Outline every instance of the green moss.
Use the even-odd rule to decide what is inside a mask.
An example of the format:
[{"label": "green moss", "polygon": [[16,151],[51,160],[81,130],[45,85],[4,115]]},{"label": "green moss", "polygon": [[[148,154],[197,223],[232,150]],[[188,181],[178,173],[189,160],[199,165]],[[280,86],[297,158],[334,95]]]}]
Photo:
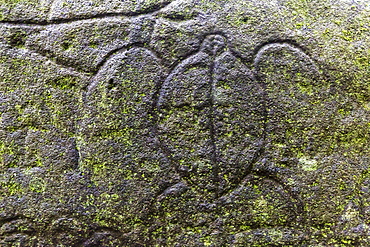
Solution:
[{"label": "green moss", "polygon": [[299,161],[302,166],[302,169],[305,171],[316,171],[318,168],[318,164],[317,160],[311,158],[306,156],[303,156],[299,158]]},{"label": "green moss", "polygon": [[64,90],[75,90],[78,85],[78,79],[74,77],[70,76],[64,76],[66,77],[57,78],[51,81],[52,86],[53,86],[59,89]]},{"label": "green moss", "polygon": [[[20,147],[18,145],[17,146],[13,140],[11,143],[9,143],[5,144],[4,142],[0,142],[0,161],[1,161],[0,165],[0,170],[8,168],[16,167],[18,166],[19,158],[19,151]],[[5,156],[7,156],[8,163],[5,163]],[[11,157],[10,159],[8,158]]]},{"label": "green moss", "polygon": [[0,4],[3,5],[12,5],[22,2],[29,2],[29,0],[0,0]]},{"label": "green moss", "polygon": [[35,177],[31,179],[29,183],[29,189],[34,192],[41,193],[45,192],[46,190],[46,182],[41,178],[39,178]]},{"label": "green moss", "polygon": [[0,181],[0,195],[3,196],[12,196],[21,194],[24,191],[22,185],[16,182],[12,181]]}]

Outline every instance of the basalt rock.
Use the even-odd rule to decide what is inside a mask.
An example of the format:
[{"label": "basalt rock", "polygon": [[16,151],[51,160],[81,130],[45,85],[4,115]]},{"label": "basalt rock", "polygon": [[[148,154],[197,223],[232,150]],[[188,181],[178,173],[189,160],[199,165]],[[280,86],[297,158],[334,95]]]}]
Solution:
[{"label": "basalt rock", "polygon": [[212,1],[184,0],[106,1],[53,1],[13,0],[0,2],[0,246],[370,246],[370,33],[370,7],[367,0],[349,1],[344,0]]}]

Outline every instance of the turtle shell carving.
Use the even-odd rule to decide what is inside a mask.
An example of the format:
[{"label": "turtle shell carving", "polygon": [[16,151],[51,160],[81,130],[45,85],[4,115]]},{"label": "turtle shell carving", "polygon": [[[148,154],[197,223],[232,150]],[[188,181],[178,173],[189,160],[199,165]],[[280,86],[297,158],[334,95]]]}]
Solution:
[{"label": "turtle shell carving", "polygon": [[188,182],[202,189],[209,191],[221,192],[229,189],[241,181],[250,170],[254,161],[258,156],[263,138],[263,91],[261,86],[255,82],[252,71],[237,58],[228,48],[226,39],[221,35],[215,34],[206,37],[199,51],[182,62],[172,71],[164,82],[159,94],[157,105],[158,115],[158,135],[163,148],[178,171]]}]

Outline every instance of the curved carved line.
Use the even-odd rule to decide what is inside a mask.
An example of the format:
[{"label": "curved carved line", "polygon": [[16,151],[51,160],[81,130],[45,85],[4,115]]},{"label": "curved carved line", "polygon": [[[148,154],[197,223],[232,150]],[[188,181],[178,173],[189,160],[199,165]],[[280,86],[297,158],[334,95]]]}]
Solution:
[{"label": "curved carved line", "polygon": [[255,54],[254,62],[253,63],[255,70],[258,70],[258,64],[260,63],[262,55],[266,52],[270,50],[275,48],[279,49],[283,48],[287,48],[296,53],[301,55],[313,65],[317,72],[319,72],[318,68],[315,63],[310,56],[307,55],[303,48],[292,43],[288,41],[283,41],[281,42],[275,42],[266,44],[260,47],[259,48]]},{"label": "curved carved line", "polygon": [[106,55],[103,58],[99,63],[96,70],[94,70],[94,73],[91,80],[89,81],[91,82],[87,87],[87,92],[91,92],[98,84],[100,82],[95,81],[95,78],[99,73],[102,67],[104,67],[109,60],[114,56],[122,51],[122,52],[127,51],[130,49],[140,48],[149,51],[158,61],[162,60],[155,51],[152,50],[145,47],[144,43],[137,42],[132,44],[126,45],[118,48],[111,51]]},{"label": "curved carved line", "polygon": [[85,16],[73,18],[61,19],[52,20],[38,21],[31,21],[33,20],[27,21],[0,21],[0,24],[14,24],[33,25],[44,26],[56,24],[60,24],[71,23],[77,21],[96,19],[103,19],[109,17],[135,17],[143,15],[151,15],[157,13],[157,12],[171,3],[171,1],[168,1],[152,8],[145,10],[134,11],[124,12],[119,13],[111,12],[89,16]]},{"label": "curved carved line", "polygon": [[[259,71],[259,64],[262,60],[262,56],[267,52],[274,49],[279,50],[284,48],[288,49],[299,56],[310,64],[314,69],[316,73],[320,76],[319,68],[311,57],[305,52],[303,48],[293,42],[289,41],[284,41],[280,42],[274,42],[265,44],[257,48],[253,62],[254,71],[257,82],[263,86],[265,93],[264,99],[266,100],[266,86]],[[258,175],[263,176],[274,181],[275,183],[280,184],[289,195],[293,199],[299,204],[296,207],[296,215],[302,215],[301,221],[306,221],[306,212],[304,208],[304,204],[301,198],[291,190],[290,186],[282,179],[277,177],[275,172],[271,172],[267,170],[262,171],[255,171],[254,173]],[[266,143],[267,133],[266,131],[267,127],[267,120],[268,116],[267,107],[265,106],[264,118],[265,118],[264,124],[263,137],[263,142]]]}]

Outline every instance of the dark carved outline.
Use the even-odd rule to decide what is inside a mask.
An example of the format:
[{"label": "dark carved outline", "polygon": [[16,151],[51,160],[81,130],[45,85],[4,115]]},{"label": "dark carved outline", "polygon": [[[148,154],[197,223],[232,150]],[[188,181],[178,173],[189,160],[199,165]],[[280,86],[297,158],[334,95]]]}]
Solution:
[{"label": "dark carved outline", "polygon": [[[116,13],[99,14],[94,16],[48,21],[35,22],[31,21],[0,21],[0,24],[7,24],[21,26],[28,26],[40,27],[58,24],[63,24],[92,19],[100,19],[119,16],[134,17],[142,15],[150,15],[155,13],[170,3],[170,0],[169,3],[163,5],[152,9],[140,12]],[[264,85],[264,84],[258,72],[258,61],[257,59],[260,52],[267,46],[277,44],[285,44],[290,46],[293,48],[298,50],[307,56],[314,65],[313,60],[304,52],[306,52],[304,48],[298,45],[297,41],[286,39],[288,40],[272,40],[261,44],[256,47],[253,53],[253,63],[254,67],[251,71],[254,73],[255,81]],[[111,51],[106,54],[93,72],[93,77],[98,74],[100,70],[109,59],[120,51],[127,50],[131,48],[144,48],[150,51],[153,55],[161,60],[159,54],[157,54],[152,50],[145,47],[145,44],[138,42],[134,43],[117,48]],[[277,171],[262,171],[256,174],[267,178],[284,187],[284,190],[290,194],[292,198],[300,202],[299,208],[303,210],[303,204],[299,198],[289,189],[285,182],[280,180],[274,175]],[[226,34],[220,31],[214,31],[216,32],[206,33],[201,36],[201,40],[210,35],[214,35],[216,34],[221,35],[226,38],[227,44],[232,55],[233,55],[243,63],[250,63],[250,61],[246,60],[240,53],[235,50],[232,44],[230,44]],[[153,95],[152,115],[154,116],[153,121],[154,126],[152,130],[154,135],[159,136],[155,126],[158,120],[156,113],[156,107],[163,81],[157,86],[156,92]],[[170,71],[174,70],[182,61],[194,55],[200,51],[201,47],[198,50],[179,58],[179,61],[170,66]],[[258,153],[257,151],[253,159],[252,163],[254,163],[264,154],[264,148],[262,147]],[[170,155],[169,150],[167,150],[159,140],[158,144],[168,158]],[[254,173],[251,168],[244,175],[245,178],[240,181],[243,181],[250,173]],[[266,126],[264,126],[263,135],[264,143],[266,140]],[[86,89],[88,93],[95,87],[91,84]],[[219,198],[224,197],[228,192],[218,196]],[[210,68],[210,72],[211,74],[214,68]],[[74,71],[71,67],[67,66],[66,67]],[[267,111],[265,114],[265,118],[267,118]],[[300,209],[298,213],[303,213]],[[62,62],[60,65],[65,66]],[[236,188],[239,185],[235,185]]]}]

